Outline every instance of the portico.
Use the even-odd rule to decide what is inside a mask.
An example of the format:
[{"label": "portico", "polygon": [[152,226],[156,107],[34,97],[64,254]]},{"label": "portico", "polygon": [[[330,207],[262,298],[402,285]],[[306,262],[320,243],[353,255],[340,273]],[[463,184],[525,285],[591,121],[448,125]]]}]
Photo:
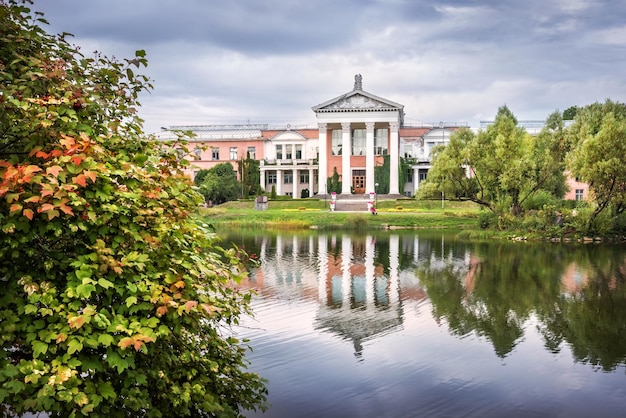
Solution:
[{"label": "portico", "polygon": [[389,194],[399,194],[399,130],[404,118],[403,105],[381,98],[363,90],[361,75],[356,75],[353,90],[345,94],[313,107],[318,122],[319,134],[319,171],[318,194],[323,195],[327,193],[326,181],[336,170],[342,181],[341,194],[354,194],[377,193],[374,174],[376,165],[381,165],[385,156],[389,155],[390,170],[389,175]]}]

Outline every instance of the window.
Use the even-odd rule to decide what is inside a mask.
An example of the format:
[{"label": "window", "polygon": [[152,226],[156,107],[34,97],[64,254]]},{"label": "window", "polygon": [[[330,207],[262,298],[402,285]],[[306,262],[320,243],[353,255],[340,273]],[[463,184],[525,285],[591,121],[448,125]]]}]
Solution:
[{"label": "window", "polygon": [[352,155],[366,155],[366,129],[354,129],[352,132]]},{"label": "window", "polygon": [[340,130],[333,130],[332,133],[331,145],[332,155],[342,155],[342,131]]},{"label": "window", "polygon": [[219,148],[212,148],[211,151],[212,160],[219,160]]},{"label": "window", "polygon": [[251,159],[256,159],[256,147],[248,147],[247,153],[247,157]]},{"label": "window", "polygon": [[[404,151],[403,153],[405,158],[413,158],[413,148],[412,144],[404,144],[403,147]],[[378,152],[378,147],[376,150],[376,154],[379,155]]]},{"label": "window", "polygon": [[291,171],[285,171],[283,177],[284,181],[282,182],[285,184],[292,184],[293,182],[293,172]]},{"label": "window", "polygon": [[295,145],[295,158],[298,159],[302,159],[302,145]]},{"label": "window", "polygon": [[584,189],[576,189],[575,192],[575,200],[583,200],[584,198]]},{"label": "window", "polygon": [[276,172],[268,172],[267,175],[267,183],[270,184],[276,184],[277,182],[277,176]]},{"label": "window", "polygon": [[309,180],[309,172],[307,171],[300,171],[299,177],[300,181],[299,179],[300,184],[308,184]]},{"label": "window", "polygon": [[413,181],[413,169],[407,169],[406,174],[406,181],[412,183]]},{"label": "window", "polygon": [[419,173],[419,182],[426,180],[428,171],[426,170],[420,170]]},{"label": "window", "polygon": [[195,148],[194,151],[194,156],[195,160],[201,160],[202,153],[202,149],[200,148]]},{"label": "window", "polygon": [[388,129],[384,128],[380,128],[375,130],[374,144],[375,148],[375,155],[388,155]]},{"label": "window", "polygon": [[285,145],[285,157],[287,160],[291,160],[292,158],[292,145]]},{"label": "window", "polygon": [[236,147],[230,147],[230,160],[237,160],[238,158],[238,148]]},{"label": "window", "polygon": [[283,150],[282,145],[276,145],[276,159],[278,160],[282,160],[283,158]]}]

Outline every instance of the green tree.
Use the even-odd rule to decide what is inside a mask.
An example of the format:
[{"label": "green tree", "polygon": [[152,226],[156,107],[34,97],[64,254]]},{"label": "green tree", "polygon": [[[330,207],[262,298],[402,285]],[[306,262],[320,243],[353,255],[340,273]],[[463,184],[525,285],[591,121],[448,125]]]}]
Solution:
[{"label": "green tree", "polygon": [[562,115],[563,120],[574,120],[576,115],[578,111],[578,107],[576,106],[571,106],[565,110]]},{"label": "green tree", "polygon": [[[386,155],[387,156],[383,156],[383,164],[375,166],[374,171],[375,183],[378,183],[378,185],[375,192],[378,194],[388,194],[390,189],[390,156]],[[401,170],[401,166],[397,170]]]},{"label": "green tree", "polygon": [[40,26],[46,22],[18,0],[0,1],[0,279],[3,289],[0,299],[0,410],[3,416],[43,411],[54,417],[93,416],[127,417],[192,416],[241,416],[243,409],[264,408],[266,391],[262,378],[246,370],[246,343],[237,340],[227,327],[249,312],[250,295],[233,285],[245,275],[240,252],[220,250],[196,213],[201,200],[182,170],[190,164],[152,138],[145,138],[136,110],[140,92],[151,88],[148,77],[134,74],[137,68],[147,65],[144,52],[138,51],[135,58],[121,62],[98,56],[85,58],[61,36],[48,35]]},{"label": "green tree", "polygon": [[553,131],[545,131],[537,137],[530,136],[524,129],[517,126],[517,119],[507,107],[503,106],[498,111],[494,124],[475,134],[468,129],[461,129],[453,134],[448,145],[435,150],[432,167],[428,174],[427,182],[420,189],[420,196],[442,190],[446,195],[459,197],[471,200],[498,213],[510,211],[516,215],[521,213],[523,202],[539,190],[547,190],[554,194],[564,193],[563,161],[558,144],[559,138],[557,126],[552,127]]},{"label": "green tree", "polygon": [[626,166],[623,159],[626,154],[626,105],[608,100],[604,104],[596,103],[579,109],[575,122],[569,129],[569,137],[571,145],[571,151],[568,157],[568,165],[573,175],[590,185],[591,195],[596,204],[595,208],[589,220],[589,228],[593,230],[593,223],[600,213],[608,209],[613,216],[620,215],[626,208]]},{"label": "green tree", "polygon": [[242,198],[247,198],[252,195],[255,195],[260,184],[260,162],[250,158],[249,153],[246,159],[242,159],[239,161],[238,170],[242,185],[241,189],[242,191]]},{"label": "green tree", "polygon": [[333,175],[327,179],[327,193],[329,194],[333,192],[337,193],[341,193],[342,186],[342,182],[339,179],[340,177],[337,171],[336,167],[333,167]]},{"label": "green tree", "polygon": [[236,200],[240,192],[240,184],[237,180],[233,167],[230,163],[220,163],[207,170],[201,170],[196,176],[195,181],[199,191],[204,197],[206,202],[211,201],[216,204],[220,204],[229,201]]}]

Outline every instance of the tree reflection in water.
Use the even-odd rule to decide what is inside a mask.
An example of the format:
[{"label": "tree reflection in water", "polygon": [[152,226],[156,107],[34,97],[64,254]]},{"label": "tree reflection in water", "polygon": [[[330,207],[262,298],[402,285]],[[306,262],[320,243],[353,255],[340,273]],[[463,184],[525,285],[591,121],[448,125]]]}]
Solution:
[{"label": "tree reflection in water", "polygon": [[[625,289],[626,251],[623,246],[502,242],[463,242],[441,234],[411,233],[361,235],[321,234],[288,237],[264,234],[230,235],[225,240],[236,242],[254,256],[262,253],[266,264],[252,276],[274,277],[278,282],[287,283],[295,281],[309,282],[309,286],[303,286],[301,297],[315,297],[321,302],[315,327],[352,341],[356,357],[360,356],[364,341],[402,328],[403,314],[401,299],[412,292],[431,301],[433,318],[448,325],[449,332],[460,337],[473,333],[490,341],[497,356],[504,358],[522,341],[528,321],[536,319],[547,350],[557,354],[565,344],[570,346],[576,361],[593,365],[608,371],[626,363],[626,297]],[[399,274],[412,270],[419,282],[419,289],[399,286]],[[315,276],[306,278],[306,263],[314,263]],[[293,254],[292,263],[286,266],[285,254]],[[277,292],[276,287],[258,290]]]}]

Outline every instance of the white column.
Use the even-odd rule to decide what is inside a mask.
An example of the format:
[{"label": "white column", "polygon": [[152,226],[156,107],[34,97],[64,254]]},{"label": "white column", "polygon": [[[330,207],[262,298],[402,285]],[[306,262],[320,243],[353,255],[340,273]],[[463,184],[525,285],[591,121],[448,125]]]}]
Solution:
[{"label": "white column", "polygon": [[[318,126],[319,130],[318,139],[319,154],[318,163],[318,188],[317,192],[321,195],[326,194],[327,172],[327,144],[327,123],[320,123]],[[313,190],[311,187],[311,195],[313,194]]]},{"label": "white column", "polygon": [[351,194],[351,186],[352,181],[350,161],[351,155],[351,139],[350,122],[342,122],[342,166],[341,170],[342,176],[342,189],[341,194]]},{"label": "white column", "polygon": [[417,168],[413,168],[413,177],[414,191],[417,191],[419,188],[419,169]]},{"label": "white column", "polygon": [[282,195],[282,191],[283,175],[282,170],[278,169],[276,171],[277,174],[276,191],[277,196],[281,196]]},{"label": "white column", "polygon": [[314,172],[313,168],[309,168],[309,182],[308,187],[309,193],[309,197],[313,197],[314,193]]},{"label": "white column", "polygon": [[261,161],[260,180],[260,185],[262,190],[265,191],[266,189],[265,180],[266,182],[266,176],[265,178],[266,173],[264,169],[263,168],[263,161]]},{"label": "white column", "polygon": [[375,170],[375,160],[374,137],[374,122],[367,122],[366,125],[366,193],[376,192],[375,187],[375,178],[374,174]]},{"label": "white column", "polygon": [[396,122],[392,122],[390,125],[390,184],[389,194],[399,194],[399,172],[398,174],[399,166],[399,124]]},{"label": "white column", "polygon": [[295,200],[300,198],[300,194],[298,192],[298,187],[299,179],[298,170],[294,168],[292,171],[293,176],[292,191],[292,196]]}]

